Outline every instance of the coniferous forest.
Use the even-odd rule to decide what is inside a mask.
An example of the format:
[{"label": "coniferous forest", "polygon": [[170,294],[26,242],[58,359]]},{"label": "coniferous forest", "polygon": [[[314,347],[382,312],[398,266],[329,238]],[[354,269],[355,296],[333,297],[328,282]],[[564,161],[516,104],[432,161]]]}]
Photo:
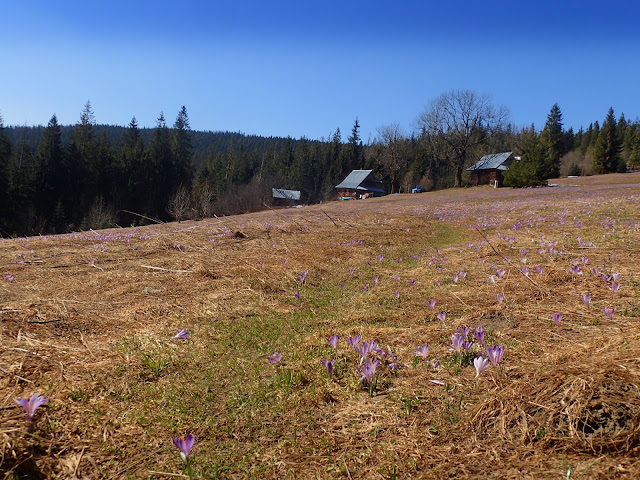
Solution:
[{"label": "coniferous forest", "polygon": [[[45,126],[22,127],[4,126],[0,117],[0,236],[23,236],[132,225],[234,214],[270,208],[272,187],[300,190],[305,204],[337,199],[334,187],[353,169],[372,169],[388,192],[407,192],[419,184],[426,190],[465,185],[465,169],[485,154],[512,150],[517,157],[505,177],[505,185],[516,187],[544,185],[548,179],[564,175],[583,175],[626,171],[640,167],[640,121],[631,121],[609,109],[605,118],[577,131],[564,129],[560,107],[554,104],[541,131],[532,126],[518,129],[508,122],[508,113],[487,103],[487,98],[470,91],[444,93],[429,104],[418,119],[415,133],[404,132],[397,123],[378,127],[376,139],[365,145],[360,138],[360,124],[356,117],[351,131],[344,135],[337,129],[322,140],[264,137],[228,132],[191,131],[187,109],[182,106],[172,123],[160,113],[155,128],[139,128],[135,116],[127,126],[99,125],[88,101],[75,126],[60,125],[54,114]],[[449,102],[467,105],[476,116],[471,128],[466,118],[440,123],[441,113]]]}]

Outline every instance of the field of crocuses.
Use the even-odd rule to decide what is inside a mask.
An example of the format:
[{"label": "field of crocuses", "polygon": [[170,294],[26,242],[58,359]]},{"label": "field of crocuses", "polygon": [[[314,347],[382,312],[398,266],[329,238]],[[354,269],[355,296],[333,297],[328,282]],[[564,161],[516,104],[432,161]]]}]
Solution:
[{"label": "field of crocuses", "polygon": [[640,470],[640,174],[558,180],[559,186],[525,190],[476,188],[344,202],[188,222],[50,236],[0,240],[0,470],[6,479],[104,478],[503,478],[508,479],[639,478]]}]

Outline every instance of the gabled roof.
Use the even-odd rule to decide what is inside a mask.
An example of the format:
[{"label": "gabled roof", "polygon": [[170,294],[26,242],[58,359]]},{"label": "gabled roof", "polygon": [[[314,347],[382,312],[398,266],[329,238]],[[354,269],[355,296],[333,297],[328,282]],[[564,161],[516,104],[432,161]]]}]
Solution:
[{"label": "gabled roof", "polygon": [[504,153],[499,153],[487,155],[483,156],[477,163],[467,169],[467,171],[480,170],[487,170],[492,169],[503,170],[503,171],[508,169],[511,162],[510,159],[512,152],[502,152]]},{"label": "gabled roof", "polygon": [[335,187],[337,189],[351,189],[376,192],[385,193],[384,189],[382,186],[382,182],[374,177],[372,170],[353,170],[340,184]]},{"label": "gabled roof", "polygon": [[285,199],[299,201],[301,196],[301,191],[281,189],[272,188],[272,198]]}]

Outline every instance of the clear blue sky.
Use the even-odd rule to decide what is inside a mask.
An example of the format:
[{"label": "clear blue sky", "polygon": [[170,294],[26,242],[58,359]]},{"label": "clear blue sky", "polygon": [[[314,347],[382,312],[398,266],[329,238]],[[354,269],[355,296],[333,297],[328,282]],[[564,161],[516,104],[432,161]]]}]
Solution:
[{"label": "clear blue sky", "polygon": [[345,140],[358,116],[364,142],[375,136],[378,127],[397,122],[409,133],[415,120],[429,100],[450,89],[469,89],[491,95],[495,103],[507,105],[517,126],[534,124],[541,129],[553,103],[559,103],[566,127],[578,128],[603,119],[609,107],[633,120],[640,115],[640,1],[495,0],[385,1],[372,0],[280,1],[152,1],[140,0],[82,1],[0,0],[0,111],[5,125],[46,124],[54,112],[62,124],[76,124],[86,101],[90,100],[98,123],[127,125],[134,114],[141,126],[153,127],[161,110],[171,125],[182,105],[186,105],[192,129],[238,131],[249,134],[322,138],[340,128]]}]

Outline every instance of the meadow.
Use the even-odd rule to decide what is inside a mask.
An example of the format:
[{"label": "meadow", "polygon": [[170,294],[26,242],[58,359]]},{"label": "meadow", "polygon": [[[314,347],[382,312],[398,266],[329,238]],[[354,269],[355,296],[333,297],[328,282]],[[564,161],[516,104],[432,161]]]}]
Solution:
[{"label": "meadow", "polygon": [[[189,222],[0,240],[0,470],[7,479],[129,478],[134,479],[203,478],[486,478],[517,479],[638,478],[640,474],[640,173],[561,179],[554,187],[517,190],[480,187],[325,204]],[[17,403],[38,394],[48,401],[30,412]]]}]

